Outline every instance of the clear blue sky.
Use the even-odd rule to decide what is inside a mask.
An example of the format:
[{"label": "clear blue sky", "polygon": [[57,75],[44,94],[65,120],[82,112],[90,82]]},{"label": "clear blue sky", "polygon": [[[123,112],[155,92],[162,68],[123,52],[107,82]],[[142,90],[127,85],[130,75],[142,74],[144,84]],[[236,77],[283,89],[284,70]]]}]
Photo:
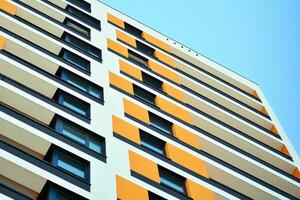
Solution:
[{"label": "clear blue sky", "polygon": [[118,0],[102,0],[102,1],[128,15],[183,44],[259,84],[268,100],[273,110],[297,151],[300,156],[300,58],[300,0],[293,0],[211,0]]}]

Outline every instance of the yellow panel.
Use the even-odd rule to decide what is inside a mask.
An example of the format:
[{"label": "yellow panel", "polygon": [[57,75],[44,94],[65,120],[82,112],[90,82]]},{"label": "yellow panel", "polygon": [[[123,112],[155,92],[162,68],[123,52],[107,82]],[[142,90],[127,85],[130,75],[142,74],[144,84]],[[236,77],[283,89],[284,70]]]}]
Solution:
[{"label": "yellow panel", "polygon": [[155,72],[172,81],[176,83],[180,84],[180,79],[178,75],[172,71],[168,69],[167,68],[162,66],[159,64],[157,64],[157,63],[150,60],[148,62],[148,67]]},{"label": "yellow panel", "polygon": [[162,98],[158,96],[155,98],[155,102],[158,107],[162,110],[163,110],[172,115],[190,124],[192,123],[191,118],[191,114],[186,110],[170,102],[169,101]]},{"label": "yellow panel", "polygon": [[112,119],[113,128],[113,132],[118,134],[138,144],[140,144],[140,138],[139,129],[133,125],[115,116],[113,116]]},{"label": "yellow panel", "polygon": [[175,68],[177,67],[176,64],[175,60],[166,54],[160,51],[156,50],[155,50],[154,54],[157,59],[158,57],[158,59],[166,64]]},{"label": "yellow panel", "polygon": [[164,42],[152,36],[147,33],[143,32],[142,35],[143,38],[147,41],[160,48],[168,52],[172,51],[171,50],[171,46]]},{"label": "yellow panel", "polygon": [[185,94],[181,91],[172,86],[167,83],[164,82],[162,86],[163,91],[165,92],[172,97],[184,103],[186,103],[185,98]]},{"label": "yellow panel", "polygon": [[293,171],[293,176],[299,179],[300,179],[300,172],[298,168],[295,168],[294,173]]},{"label": "yellow panel", "polygon": [[148,195],[148,191],[145,189],[136,184],[135,184],[120,176],[116,176],[117,194],[118,199],[123,200],[137,200],[135,199],[143,200],[147,200],[149,199]]},{"label": "yellow panel", "polygon": [[114,16],[109,13],[107,15],[108,21],[124,29],[125,29],[125,25],[124,21],[123,21],[120,19]]},{"label": "yellow panel", "polygon": [[5,43],[5,38],[2,36],[0,36],[0,50],[4,49]]},{"label": "yellow panel", "polygon": [[158,183],[160,183],[160,179],[159,175],[158,168],[157,164],[146,158],[133,152],[129,150],[129,154],[130,166],[131,170],[132,170]]},{"label": "yellow panel", "polygon": [[147,110],[132,102],[126,99],[123,99],[124,108],[124,112],[132,116],[137,119],[142,121],[148,124],[150,124],[149,115],[148,110]]},{"label": "yellow panel", "polygon": [[168,143],[166,143],[166,148],[165,146],[167,157],[169,158],[173,161],[191,170],[196,173],[205,177],[208,178],[208,175],[206,167],[204,161],[188,153],[183,150],[172,145]]},{"label": "yellow panel", "polygon": [[198,138],[198,136],[190,132],[179,126],[175,124],[173,124],[172,129],[174,136],[180,140],[198,149],[200,149],[200,138]]},{"label": "yellow panel", "polygon": [[124,72],[129,75],[141,81],[142,81],[142,74],[141,70],[140,70],[137,68],[122,60],[119,60],[119,63],[120,69],[123,73]]},{"label": "yellow panel", "polygon": [[17,10],[17,7],[11,3],[6,1],[7,0],[0,0],[0,9],[3,10],[8,13],[12,15],[15,15]]},{"label": "yellow panel", "polygon": [[128,57],[128,49],[125,47],[114,41],[110,39],[107,39],[107,44],[108,48],[126,57]]},{"label": "yellow panel", "polygon": [[205,187],[198,184],[190,180],[186,180],[186,185],[188,196],[192,198],[194,200],[214,200],[215,198],[214,192]]},{"label": "yellow panel", "polygon": [[118,39],[130,45],[131,46],[136,48],[137,47],[136,42],[136,40],[134,38],[127,34],[119,30],[116,30],[116,35]]},{"label": "yellow panel", "polygon": [[268,116],[269,116],[268,112],[267,112],[266,108],[263,108],[261,111],[262,113]]},{"label": "yellow panel", "polygon": [[110,84],[111,84],[121,89],[126,92],[131,94],[134,95],[133,86],[131,82],[123,78],[112,72],[109,72],[109,78]]}]

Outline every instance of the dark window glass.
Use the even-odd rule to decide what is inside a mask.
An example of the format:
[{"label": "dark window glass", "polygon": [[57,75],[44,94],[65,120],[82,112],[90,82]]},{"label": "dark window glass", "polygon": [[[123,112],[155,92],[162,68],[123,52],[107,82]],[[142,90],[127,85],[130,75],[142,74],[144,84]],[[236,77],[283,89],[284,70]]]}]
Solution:
[{"label": "dark window glass", "polygon": [[65,32],[62,37],[63,40],[68,43],[93,56],[99,59],[100,59],[102,58],[101,54],[101,50],[79,39]]},{"label": "dark window glass", "polygon": [[148,66],[148,59],[130,50],[128,50],[129,55],[129,59],[135,63],[139,65],[142,65],[146,67]]},{"label": "dark window glass", "polygon": [[149,200],[168,200],[152,192],[148,191]]},{"label": "dark window glass", "polygon": [[136,41],[137,46],[137,50],[138,49],[147,54],[147,55],[154,56],[155,49],[152,48],[146,45],[145,44],[138,41]]},{"label": "dark window glass", "polygon": [[186,194],[185,182],[186,178],[180,176],[171,171],[161,167],[159,167],[159,172],[161,184],[170,188],[176,191],[181,193]]},{"label": "dark window glass", "polygon": [[82,90],[91,95],[102,100],[103,100],[103,88],[93,83],[88,81],[65,69],[61,68],[57,71],[56,75],[60,77],[63,80],[67,82],[81,90]]},{"label": "dark window glass", "polygon": [[64,23],[67,26],[73,30],[77,33],[83,35],[87,37],[90,37],[90,29],[72,20],[68,18],[65,18]]},{"label": "dark window glass", "polygon": [[105,154],[105,142],[103,137],[91,134],[87,129],[80,127],[72,122],[69,121],[60,117],[56,117],[52,123],[51,121],[51,126],[59,133],[83,145],[100,154]]},{"label": "dark window glass", "polygon": [[86,71],[90,72],[90,61],[87,60],[69,51],[65,49],[62,49],[59,55],[61,57],[68,62]]},{"label": "dark window glass", "polygon": [[142,71],[142,76],[143,82],[152,87],[158,90],[162,91],[162,86],[163,82],[143,72]]},{"label": "dark window glass", "polygon": [[153,94],[144,89],[139,87],[135,85],[133,85],[134,93],[135,96],[151,104],[155,105],[155,99],[156,95]]},{"label": "dark window glass", "polygon": [[76,194],[64,188],[53,183],[49,181],[47,181],[47,182],[42,190],[39,195],[38,200],[77,200],[87,200],[87,199]]},{"label": "dark window glass", "polygon": [[69,5],[66,8],[67,11],[73,15],[81,19],[87,23],[99,29],[100,29],[100,21],[85,13]]},{"label": "dark window glass", "polygon": [[83,0],[68,0],[66,1],[70,2],[75,5],[89,12],[91,11],[91,5],[87,2]]},{"label": "dark window glass", "polygon": [[83,179],[89,180],[89,162],[85,160],[55,146],[52,146],[49,151],[45,157],[45,161],[46,160],[50,162],[55,166],[75,175]]},{"label": "dark window glass", "polygon": [[162,155],[165,155],[165,142],[153,136],[152,135],[141,130],[140,129],[141,145],[143,146],[150,150]]},{"label": "dark window glass", "polygon": [[60,104],[68,108],[81,115],[89,118],[90,116],[90,105],[87,103],[67,93],[60,90],[57,90],[57,91],[53,98],[56,101]]},{"label": "dark window glass", "polygon": [[130,33],[136,36],[141,37],[142,37],[142,32],[144,32],[139,29],[125,22],[125,30]]},{"label": "dark window glass", "polygon": [[150,125],[158,129],[163,132],[168,134],[172,134],[172,125],[174,125],[170,122],[154,114],[149,112],[150,121]]}]

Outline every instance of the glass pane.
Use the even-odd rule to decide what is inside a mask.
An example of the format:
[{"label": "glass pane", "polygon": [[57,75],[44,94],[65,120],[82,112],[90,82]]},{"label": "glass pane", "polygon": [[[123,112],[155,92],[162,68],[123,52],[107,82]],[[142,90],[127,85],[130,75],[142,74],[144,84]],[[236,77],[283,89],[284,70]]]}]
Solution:
[{"label": "glass pane", "polygon": [[164,149],[161,149],[160,146],[156,146],[156,145],[148,141],[141,141],[141,145],[154,151],[155,152],[159,153],[160,154],[164,155]]},{"label": "glass pane", "polygon": [[149,114],[150,118],[150,125],[168,134],[172,134],[172,123],[162,118],[151,113]]},{"label": "glass pane", "polygon": [[69,62],[85,70],[88,70],[90,64],[89,61],[86,60],[80,57],[75,54],[72,53],[65,50],[64,50],[63,54],[63,58]]},{"label": "glass pane", "polygon": [[89,139],[89,148],[99,153],[103,153],[103,146],[102,142],[100,142],[91,137]]},{"label": "glass pane", "polygon": [[73,200],[74,198],[61,192],[58,192],[56,198],[56,200]]},{"label": "glass pane", "polygon": [[85,137],[84,133],[82,133],[75,127],[73,127],[73,126],[66,123],[63,123],[62,132],[62,134],[80,143],[84,145],[86,145],[86,135]]},{"label": "glass pane", "polygon": [[165,142],[145,132],[141,130],[140,131],[141,141],[141,145],[157,153],[164,155],[165,153]]},{"label": "glass pane", "polygon": [[59,154],[57,164],[57,166],[62,168],[82,178],[85,178],[85,167],[81,165],[71,158],[70,157],[63,154]]},{"label": "glass pane", "polygon": [[62,104],[72,110],[84,116],[88,116],[87,115],[86,111],[82,109],[77,105],[76,106],[73,99],[69,99],[68,97],[64,97],[64,100]]},{"label": "glass pane", "polygon": [[80,25],[79,24],[68,19],[65,22],[66,26],[67,26],[71,28],[88,37],[90,36],[90,33],[89,29],[86,28]]},{"label": "glass pane", "polygon": [[89,93],[94,96],[98,98],[102,97],[100,89],[99,89],[95,87],[91,86],[90,89]]},{"label": "glass pane", "polygon": [[185,190],[183,186],[181,186],[183,185],[179,183],[174,181],[175,180],[169,180],[169,178],[167,177],[162,177],[161,175],[160,179],[161,183],[163,183],[165,185],[169,186],[170,188],[174,188],[173,189],[182,193],[185,193]]},{"label": "glass pane", "polygon": [[79,78],[78,78],[70,73],[65,71],[63,71],[61,78],[67,82],[80,89],[86,92],[88,92],[88,85],[83,81]]}]

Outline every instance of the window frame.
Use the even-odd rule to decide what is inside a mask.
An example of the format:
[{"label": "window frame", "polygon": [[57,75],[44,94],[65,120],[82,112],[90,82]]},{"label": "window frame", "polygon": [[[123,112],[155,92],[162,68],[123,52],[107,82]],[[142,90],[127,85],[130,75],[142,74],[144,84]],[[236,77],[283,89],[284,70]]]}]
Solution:
[{"label": "window frame", "polygon": [[93,58],[98,60],[98,61],[102,62],[102,50],[78,38],[67,32],[64,32],[61,37],[62,40],[73,47],[83,52]]},{"label": "window frame", "polygon": [[[174,191],[183,195],[187,195],[186,180],[187,180],[186,178],[179,175],[163,167],[159,166],[158,167],[159,170],[160,184]],[[176,189],[170,185],[162,181],[163,180],[165,179],[166,181],[166,178],[162,178],[162,176],[166,177],[170,177],[171,179],[167,180],[170,182],[174,181],[176,178],[178,182],[177,183],[172,183],[175,185],[180,186],[178,183],[182,184],[182,190],[184,191],[178,191],[180,190]]]},{"label": "window frame", "polygon": [[[140,145],[150,151],[165,157],[167,157],[165,146],[166,146],[166,142],[144,131],[140,129],[139,128],[140,137],[140,141],[141,141]],[[155,149],[159,149],[161,152],[156,151]],[[147,145],[146,145],[142,143],[147,143]],[[155,148],[148,147],[151,146]]]},{"label": "window frame", "polygon": [[[99,154],[103,156],[106,156],[106,151],[105,138],[86,129],[60,116],[56,115],[55,115],[50,124],[50,127],[54,129],[58,134],[62,135],[75,142],[93,151],[94,152]],[[85,135],[85,140],[84,144],[76,140],[71,138],[64,134],[63,133],[63,125],[64,123],[76,129],[80,132]],[[90,148],[89,146],[90,138],[95,138],[101,145],[101,152],[96,151]]]},{"label": "window frame", "polygon": [[[169,135],[173,136],[173,132],[172,127],[173,127],[173,123],[157,115],[152,113],[153,112],[149,112],[150,126],[154,128],[159,131]],[[165,128],[162,128],[158,125],[160,124],[152,123],[154,122],[165,123],[167,128],[169,129],[168,133]]]},{"label": "window frame", "polygon": [[[60,89],[57,89],[57,90],[52,99],[61,105],[70,110],[86,118],[90,119],[91,105],[88,103]],[[68,98],[75,103],[75,104],[80,106],[79,108],[73,104],[70,104],[82,111],[86,113],[86,115],[83,114],[65,105],[64,104],[66,98]]]},{"label": "window frame", "polygon": [[[83,25],[67,17],[66,17],[63,22],[64,25],[68,27],[68,28],[72,30],[79,35],[89,39],[90,41],[91,34],[91,30]],[[87,32],[87,34],[82,33],[84,32],[79,31],[75,28],[73,26],[69,26],[68,23],[74,24],[74,25]]]},{"label": "window frame", "polygon": [[[61,67],[60,66],[55,75],[65,82],[75,87],[96,99],[102,101],[100,102],[104,102],[104,94],[103,87],[100,86],[90,81],[85,79],[66,69]],[[91,91],[96,91],[91,88],[98,90],[98,96],[91,94]],[[82,86],[81,84],[77,84],[73,83],[74,81],[75,78],[75,81],[78,80],[84,85],[87,87]],[[78,86],[76,85],[80,85],[80,87]],[[84,88],[86,89],[83,89]]]}]

